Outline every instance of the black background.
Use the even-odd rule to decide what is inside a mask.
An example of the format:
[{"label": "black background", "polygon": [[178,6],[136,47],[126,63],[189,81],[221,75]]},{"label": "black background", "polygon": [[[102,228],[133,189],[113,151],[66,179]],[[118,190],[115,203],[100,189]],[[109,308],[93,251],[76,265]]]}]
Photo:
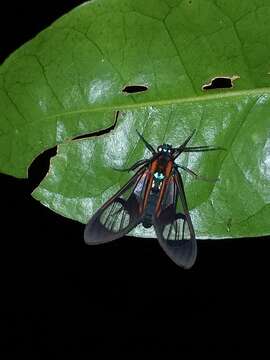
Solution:
[{"label": "black background", "polygon": [[[21,180],[0,174],[1,188],[1,328],[1,351],[38,351],[43,353],[55,351],[95,351],[100,353],[107,349],[112,354],[122,351],[133,353],[145,351],[149,353],[175,351],[181,356],[186,352],[212,350],[220,354],[226,351],[262,348],[266,340],[263,335],[269,319],[268,271],[270,238],[258,238],[211,241],[199,241],[199,256],[195,266],[187,272],[175,266],[162,251],[155,240],[126,237],[113,243],[95,247],[87,247],[83,241],[83,225],[59,216],[41,205],[29,195],[45,174],[52,151],[39,157],[30,168],[30,180]],[[1,38],[0,63],[18,47],[31,38],[60,16],[82,1],[58,1],[56,2],[29,2],[13,1],[8,5],[1,4]]]}]

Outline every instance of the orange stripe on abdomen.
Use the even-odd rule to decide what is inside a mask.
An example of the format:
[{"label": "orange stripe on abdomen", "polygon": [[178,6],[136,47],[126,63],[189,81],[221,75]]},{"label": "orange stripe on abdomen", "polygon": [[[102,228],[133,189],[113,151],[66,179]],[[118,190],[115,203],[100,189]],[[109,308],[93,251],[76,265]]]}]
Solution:
[{"label": "orange stripe on abdomen", "polygon": [[161,202],[164,195],[165,190],[166,190],[169,183],[171,173],[173,166],[173,162],[170,160],[169,160],[165,168],[164,174],[165,176],[165,178],[162,184],[161,190],[160,191],[159,196],[156,207],[155,211],[158,216],[161,210]]}]

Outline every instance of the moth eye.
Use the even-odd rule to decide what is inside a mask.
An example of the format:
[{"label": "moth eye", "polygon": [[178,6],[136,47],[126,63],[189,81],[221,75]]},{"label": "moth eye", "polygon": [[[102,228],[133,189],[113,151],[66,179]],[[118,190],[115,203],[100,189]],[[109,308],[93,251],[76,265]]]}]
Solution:
[{"label": "moth eye", "polygon": [[161,151],[163,150],[160,148],[158,148],[159,153]]},{"label": "moth eye", "polygon": [[171,150],[168,150],[169,153],[171,153]]}]

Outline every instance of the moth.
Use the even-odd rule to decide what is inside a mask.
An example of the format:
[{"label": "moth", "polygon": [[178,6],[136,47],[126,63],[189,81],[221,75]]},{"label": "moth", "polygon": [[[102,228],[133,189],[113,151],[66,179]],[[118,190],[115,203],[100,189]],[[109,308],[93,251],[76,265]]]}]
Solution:
[{"label": "moth", "polygon": [[195,234],[188,207],[182,178],[179,170],[183,170],[198,178],[196,173],[184,166],[176,163],[176,159],[183,153],[192,152],[202,152],[224,149],[220,147],[207,146],[209,145],[189,147],[188,144],[194,134],[195,129],[191,134],[181,145],[175,148],[168,144],[159,145],[156,151],[136,129],[138,135],[152,155],[149,159],[143,159],[138,161],[130,167],[121,171],[136,171],[127,183],[96,212],[86,225],[84,233],[84,239],[86,243],[91,245],[109,242],[117,239],[127,234],[136,226],[141,223],[146,228],[153,226],[158,240],[162,248],[172,261],[181,267],[187,269],[192,267],[196,259],[197,249]]}]

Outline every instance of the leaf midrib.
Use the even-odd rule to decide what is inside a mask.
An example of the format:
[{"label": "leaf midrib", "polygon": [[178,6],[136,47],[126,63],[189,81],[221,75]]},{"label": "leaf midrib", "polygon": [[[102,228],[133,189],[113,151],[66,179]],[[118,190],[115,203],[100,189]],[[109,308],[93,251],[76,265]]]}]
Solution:
[{"label": "leaf midrib", "polygon": [[182,103],[189,103],[196,102],[207,101],[226,98],[236,97],[262,95],[263,93],[270,94],[270,88],[257,88],[259,89],[243,90],[223,93],[218,93],[206,95],[190,97],[182,98],[169,99],[153,101],[149,101],[137,103],[106,106],[94,107],[85,109],[75,110],[63,112],[48,116],[46,116],[42,119],[51,119],[66,116],[70,116],[75,114],[108,111],[135,109],[138,108],[152,106],[165,106],[177,104]]}]

